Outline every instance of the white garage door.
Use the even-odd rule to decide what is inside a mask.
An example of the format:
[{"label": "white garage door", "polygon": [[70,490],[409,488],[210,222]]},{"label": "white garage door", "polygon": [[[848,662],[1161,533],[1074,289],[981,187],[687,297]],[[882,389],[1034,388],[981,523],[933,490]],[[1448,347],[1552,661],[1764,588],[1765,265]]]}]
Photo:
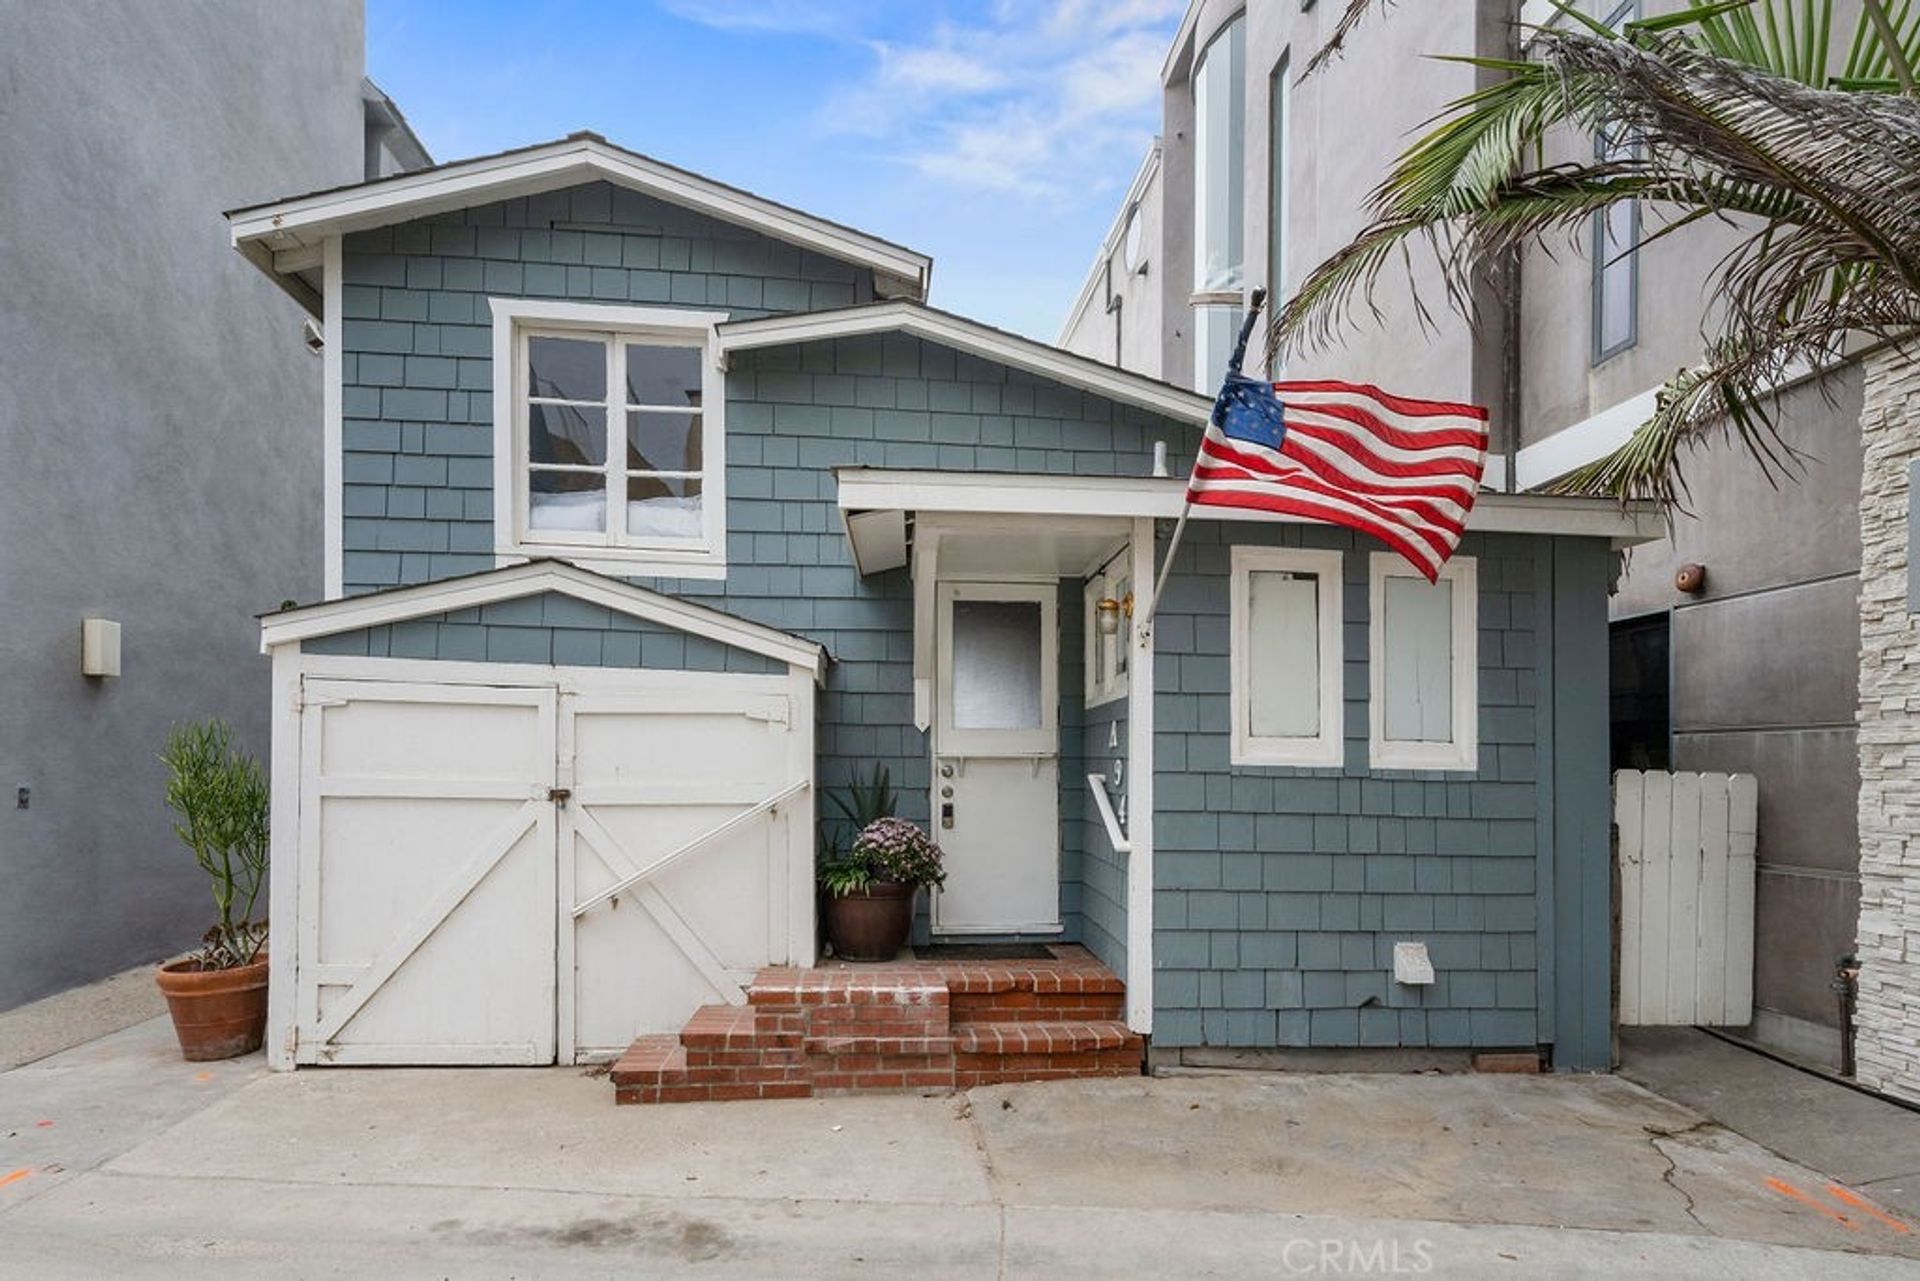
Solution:
[{"label": "white garage door", "polygon": [[740,986],[760,965],[805,960],[812,949],[810,706],[787,677],[625,671],[596,677],[592,687],[469,685],[307,678],[303,684],[296,1062],[537,1064],[614,1055],[640,1033],[676,1030],[699,1004],[743,1000]]}]

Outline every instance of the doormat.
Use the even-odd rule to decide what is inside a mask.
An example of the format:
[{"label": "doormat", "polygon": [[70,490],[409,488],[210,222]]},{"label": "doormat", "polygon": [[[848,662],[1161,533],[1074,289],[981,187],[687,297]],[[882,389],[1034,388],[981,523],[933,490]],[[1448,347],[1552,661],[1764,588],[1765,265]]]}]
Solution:
[{"label": "doormat", "polygon": [[1048,960],[1054,959],[1052,953],[1046,945],[1025,943],[982,943],[953,944],[949,943],[918,946],[913,949],[917,959],[940,961],[993,961]]}]

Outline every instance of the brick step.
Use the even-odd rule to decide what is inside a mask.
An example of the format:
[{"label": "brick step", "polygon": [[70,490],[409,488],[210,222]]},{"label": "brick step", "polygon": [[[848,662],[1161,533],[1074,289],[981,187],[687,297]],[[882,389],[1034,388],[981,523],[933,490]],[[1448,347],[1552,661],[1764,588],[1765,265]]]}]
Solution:
[{"label": "brick step", "polygon": [[829,1034],[805,1038],[802,1047],[806,1054],[815,1056],[870,1055],[946,1055],[954,1052],[955,1042],[952,1036],[929,1036],[856,1034],[852,1035]]},{"label": "brick step", "polygon": [[687,1052],[676,1034],[658,1034],[637,1038],[612,1066],[609,1076],[617,1089],[630,1086],[655,1086],[684,1082],[687,1072]]},{"label": "brick step", "polygon": [[952,1040],[955,1053],[966,1055],[1044,1055],[1138,1048],[1142,1040],[1117,1019],[1061,1021],[1018,1020],[1003,1022],[970,1023],[955,1029]]},{"label": "brick step", "polygon": [[756,1011],[749,1005],[711,1004],[698,1008],[679,1034],[677,1040],[688,1048],[758,1048],[759,1042]]},{"label": "brick step", "polygon": [[949,1014],[951,1026],[955,1029],[967,1024],[1017,1021],[1104,1021],[1124,1018],[1124,992],[1036,992],[1028,990],[1010,990],[999,992],[954,994],[951,999]]}]

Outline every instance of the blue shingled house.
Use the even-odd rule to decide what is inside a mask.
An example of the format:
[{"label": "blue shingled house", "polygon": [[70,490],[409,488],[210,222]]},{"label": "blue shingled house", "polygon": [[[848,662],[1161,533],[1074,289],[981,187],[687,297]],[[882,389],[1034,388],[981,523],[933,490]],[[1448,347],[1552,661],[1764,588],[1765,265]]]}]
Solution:
[{"label": "blue shingled house", "polygon": [[325,601],[263,618],[275,675],[272,1062],[537,1063],[606,1057],[743,996],[764,966],[814,966],[816,797],[881,762],[946,851],[950,878],[915,929],[921,942],[1043,944],[1111,970],[1116,1018],[1162,1056],[1215,1047],[1544,1047],[1562,1070],[1608,1065],[1610,925],[1606,597],[1616,549],[1658,534],[1649,514],[1606,504],[1487,491],[1438,585],[1363,538],[1323,524],[1196,509],[1151,625],[1144,610],[1208,407],[1206,398],[930,307],[928,256],[577,133],[563,140],[231,212],[233,244],[311,310],[324,330]]}]

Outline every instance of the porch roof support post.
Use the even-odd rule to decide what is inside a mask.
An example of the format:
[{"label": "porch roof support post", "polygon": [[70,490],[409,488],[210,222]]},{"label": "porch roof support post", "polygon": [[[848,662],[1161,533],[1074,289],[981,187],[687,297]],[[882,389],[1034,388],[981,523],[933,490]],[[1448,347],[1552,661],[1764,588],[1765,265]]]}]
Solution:
[{"label": "porch roof support post", "polygon": [[939,534],[933,531],[917,531],[911,551],[911,570],[913,597],[913,678],[914,722],[917,729],[926,732],[932,721],[935,630],[937,623],[935,592],[936,587]]},{"label": "porch roof support post", "polygon": [[[1129,628],[1128,711],[1127,829],[1130,848],[1127,865],[1126,1015],[1129,1028],[1143,1035],[1151,1034],[1153,1022],[1154,864],[1154,647],[1151,620],[1158,592],[1157,585],[1140,622]],[[1133,520],[1131,547],[1131,573],[1134,584],[1155,583],[1155,524],[1149,517]]]}]

